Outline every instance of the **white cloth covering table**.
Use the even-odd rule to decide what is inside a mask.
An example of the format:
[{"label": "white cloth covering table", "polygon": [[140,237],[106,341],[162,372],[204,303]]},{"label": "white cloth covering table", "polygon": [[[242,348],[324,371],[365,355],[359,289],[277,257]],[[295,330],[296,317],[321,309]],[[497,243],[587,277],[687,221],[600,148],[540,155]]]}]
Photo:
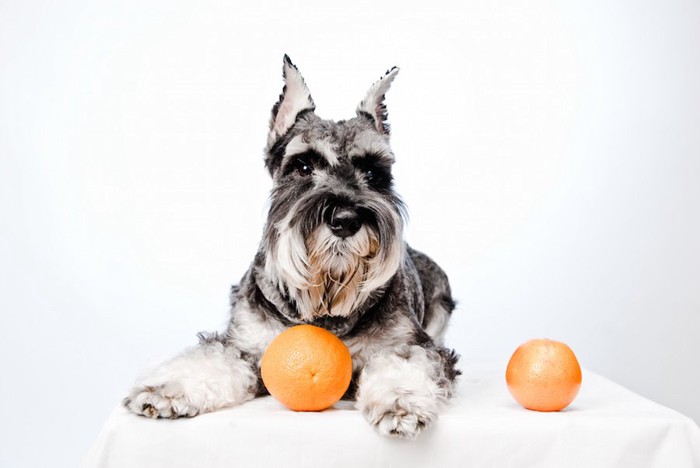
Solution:
[{"label": "white cloth covering table", "polygon": [[523,409],[509,396],[504,379],[504,365],[465,362],[460,365],[464,373],[460,379],[457,398],[443,413],[435,426],[414,440],[389,439],[376,434],[350,402],[340,402],[331,409],[318,413],[298,413],[287,410],[270,397],[259,398],[242,405],[189,419],[169,420],[152,420],[130,414],[121,407],[115,409],[83,461],[82,468],[203,468],[316,466],[321,467],[558,467],[635,467],[683,468],[700,467],[700,429],[690,418],[646,399],[592,372],[584,370],[582,389],[571,407],[557,413],[540,413]]}]

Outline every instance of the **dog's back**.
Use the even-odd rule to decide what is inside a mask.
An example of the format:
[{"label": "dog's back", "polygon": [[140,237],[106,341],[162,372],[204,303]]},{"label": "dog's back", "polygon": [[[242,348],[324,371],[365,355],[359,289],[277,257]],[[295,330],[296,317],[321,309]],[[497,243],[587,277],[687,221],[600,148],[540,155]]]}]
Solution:
[{"label": "dog's back", "polygon": [[423,294],[424,304],[424,313],[421,324],[423,328],[438,346],[444,343],[444,336],[450,316],[456,305],[452,297],[451,290],[447,275],[430,257],[408,246],[408,254],[418,273]]}]

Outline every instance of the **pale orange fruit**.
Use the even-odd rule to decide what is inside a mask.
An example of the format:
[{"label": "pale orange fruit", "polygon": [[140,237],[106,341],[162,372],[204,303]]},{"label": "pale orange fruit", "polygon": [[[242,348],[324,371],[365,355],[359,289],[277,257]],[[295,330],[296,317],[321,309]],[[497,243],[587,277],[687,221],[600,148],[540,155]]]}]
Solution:
[{"label": "pale orange fruit", "polygon": [[547,339],[533,339],[524,343],[516,349],[508,364],[506,372],[506,382],[511,395],[525,408],[538,411],[558,411],[569,405],[577,395],[581,385],[582,379],[581,369],[575,354],[565,343]]},{"label": "pale orange fruit", "polygon": [[328,408],[338,401],[348,389],[352,374],[352,363],[350,351],[339,338],[332,333],[322,328],[310,325],[300,325],[289,328],[276,337],[267,348],[261,360],[261,373],[264,385],[272,396],[289,408],[296,411],[318,411]]}]

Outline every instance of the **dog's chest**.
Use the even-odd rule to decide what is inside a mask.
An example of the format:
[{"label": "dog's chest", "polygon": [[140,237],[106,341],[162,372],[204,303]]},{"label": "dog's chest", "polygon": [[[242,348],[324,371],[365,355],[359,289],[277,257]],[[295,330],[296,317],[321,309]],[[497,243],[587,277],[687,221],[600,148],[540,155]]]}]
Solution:
[{"label": "dog's chest", "polygon": [[413,324],[408,318],[403,318],[392,322],[392,326],[378,326],[374,329],[362,334],[353,336],[348,338],[340,337],[351,353],[353,364],[353,371],[362,368],[372,356],[391,350],[397,346],[409,343],[413,337],[415,332]]}]

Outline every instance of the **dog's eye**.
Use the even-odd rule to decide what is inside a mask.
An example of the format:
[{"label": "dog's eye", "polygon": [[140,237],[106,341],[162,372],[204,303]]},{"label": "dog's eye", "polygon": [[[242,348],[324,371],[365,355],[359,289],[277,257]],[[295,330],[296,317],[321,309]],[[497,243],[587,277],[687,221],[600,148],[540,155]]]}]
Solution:
[{"label": "dog's eye", "polygon": [[369,185],[373,187],[383,187],[386,185],[386,181],[390,180],[390,176],[385,173],[382,169],[374,167],[375,168],[365,168],[362,170],[362,174]]},{"label": "dog's eye", "polygon": [[305,161],[301,160],[300,160],[296,162],[296,171],[299,175],[304,176],[304,177],[309,176],[313,173],[314,169],[314,167],[309,163]]},{"label": "dog's eye", "polygon": [[380,160],[380,157],[372,155],[353,158],[353,164],[357,169],[359,176],[363,178],[370,188],[378,190],[383,190],[391,188],[392,179],[390,171],[390,166]]}]

